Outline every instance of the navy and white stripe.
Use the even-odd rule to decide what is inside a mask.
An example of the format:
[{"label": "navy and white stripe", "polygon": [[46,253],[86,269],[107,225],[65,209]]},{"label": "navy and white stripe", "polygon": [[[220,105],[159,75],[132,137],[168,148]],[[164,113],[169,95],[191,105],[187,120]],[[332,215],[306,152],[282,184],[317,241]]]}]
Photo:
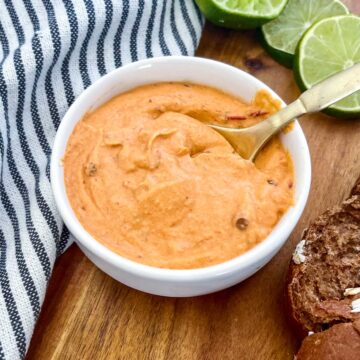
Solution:
[{"label": "navy and white stripe", "polygon": [[0,326],[0,359],[14,360],[24,358],[44,297],[46,288],[56,257],[62,253],[72,241],[71,236],[61,221],[53,200],[49,179],[49,167],[52,145],[56,130],[66,110],[82,91],[101,76],[121,65],[147,57],[170,55],[193,55],[198,44],[204,20],[192,0],[25,0],[21,1],[1,0],[0,5]]}]

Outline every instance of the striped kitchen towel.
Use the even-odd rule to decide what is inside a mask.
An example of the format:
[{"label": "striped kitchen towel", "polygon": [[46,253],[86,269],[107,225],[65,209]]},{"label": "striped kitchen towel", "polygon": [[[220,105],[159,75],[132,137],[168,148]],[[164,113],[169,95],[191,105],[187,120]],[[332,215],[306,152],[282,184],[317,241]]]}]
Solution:
[{"label": "striped kitchen towel", "polygon": [[124,64],[148,57],[171,55],[193,55],[198,43],[204,21],[192,0],[0,0],[0,214],[0,359],[16,360],[25,356],[42,303],[56,257],[62,253],[72,241],[57,212],[50,187],[49,168],[51,149],[56,130],[66,110],[81,92],[93,82],[108,72]]}]

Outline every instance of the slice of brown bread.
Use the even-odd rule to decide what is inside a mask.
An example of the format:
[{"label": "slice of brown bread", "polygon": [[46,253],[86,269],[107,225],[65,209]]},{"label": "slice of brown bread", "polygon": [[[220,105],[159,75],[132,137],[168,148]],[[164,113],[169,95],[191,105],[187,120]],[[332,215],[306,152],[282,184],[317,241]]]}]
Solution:
[{"label": "slice of brown bread", "polygon": [[299,351],[295,357],[295,360],[359,360],[360,356],[360,320],[353,323],[344,323],[335,325],[328,330],[306,337],[303,342]]},{"label": "slice of brown bread", "polygon": [[305,230],[301,240],[294,254],[289,271],[287,290],[287,294],[291,316],[295,322],[302,330],[304,334],[310,331],[316,332],[324,330],[334,324],[344,322],[350,322],[360,318],[360,301],[354,301],[360,298],[360,177],[352,191],[351,196],[340,205],[329,210],[320,216]]}]

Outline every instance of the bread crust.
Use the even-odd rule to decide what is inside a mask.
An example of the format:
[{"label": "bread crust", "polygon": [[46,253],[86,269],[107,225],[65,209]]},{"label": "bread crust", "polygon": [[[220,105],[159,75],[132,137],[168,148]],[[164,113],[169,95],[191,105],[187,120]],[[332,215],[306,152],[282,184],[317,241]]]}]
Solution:
[{"label": "bread crust", "polygon": [[351,192],[350,196],[359,195],[360,195],[360,176],[355,183],[355,184]]},{"label": "bread crust", "polygon": [[295,360],[359,360],[360,356],[360,319],[353,323],[344,323],[333,326],[328,330],[306,337],[303,342],[300,349],[295,358]]}]

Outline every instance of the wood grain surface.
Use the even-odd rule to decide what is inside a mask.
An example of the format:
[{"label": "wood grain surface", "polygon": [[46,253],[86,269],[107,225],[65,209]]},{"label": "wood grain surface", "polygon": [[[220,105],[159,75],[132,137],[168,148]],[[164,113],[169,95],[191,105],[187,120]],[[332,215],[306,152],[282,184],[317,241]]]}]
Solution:
[{"label": "wood grain surface", "polygon": [[[286,244],[272,261],[263,269],[246,281],[222,292],[196,298],[174,299],[148,295],[131,289],[117,282],[96,268],[81,252],[75,244],[57,261],[38,323],[27,356],[27,360],[72,359],[149,359],[153,360],[182,359],[186,360],[201,359],[291,360],[298,346],[298,342],[288,324],[283,306],[284,281],[291,254],[300,237],[301,231],[309,221],[328,207],[340,202],[349,191],[352,184],[360,172],[360,121],[342,121],[319,114],[302,117],[301,123],[307,138],[312,156],[313,175],[310,197],[301,220]],[[279,65],[269,57],[259,45],[254,32],[250,31],[242,32],[225,30],[206,24],[202,39],[197,55],[222,61],[240,68],[252,74],[270,86],[287,102],[294,100],[299,94],[290,70]],[[360,13],[360,0],[345,1],[354,12]]]}]

